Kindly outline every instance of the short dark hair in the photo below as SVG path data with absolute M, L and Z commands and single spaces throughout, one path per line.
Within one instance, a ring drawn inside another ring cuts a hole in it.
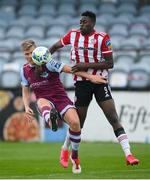
M 91 11 L 86 11 L 82 13 L 81 16 L 86 16 L 90 18 L 95 24 L 96 22 L 96 14 Z

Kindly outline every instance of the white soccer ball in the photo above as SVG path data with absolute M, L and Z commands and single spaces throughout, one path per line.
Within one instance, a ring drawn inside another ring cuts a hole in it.
M 35 48 L 32 53 L 32 59 L 35 64 L 39 66 L 40 66 L 47 63 L 47 62 L 51 60 L 52 57 L 50 51 L 48 50 L 49 49 L 43 46 L 38 46 L 40 47 Z

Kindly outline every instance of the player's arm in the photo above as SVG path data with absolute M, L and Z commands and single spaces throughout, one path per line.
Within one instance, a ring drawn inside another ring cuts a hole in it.
M 76 75 L 87 79 L 94 83 L 98 84 L 102 83 L 106 83 L 108 81 L 106 79 L 101 76 L 89 74 L 89 73 L 82 71 L 78 71 L 80 72 L 73 73 Z M 68 65 L 65 64 L 62 69 L 62 72 L 68 73 L 72 73 L 72 68 Z
M 22 86 L 22 95 L 23 101 L 25 108 L 26 115 L 28 119 L 32 119 L 33 115 L 34 117 L 34 112 L 33 111 L 30 107 L 30 91 L 29 87 L 25 86 Z
M 112 54 L 105 54 L 104 56 L 104 60 L 101 61 L 103 62 L 98 63 L 100 62 L 96 63 L 79 63 L 73 66 L 72 69 L 72 70 L 74 73 L 80 71 L 86 71 L 91 68 L 92 69 L 98 70 L 101 69 L 101 70 L 106 69 L 112 69 L 114 64 L 113 61 L 113 59 Z
M 56 51 L 64 46 L 68 45 L 69 43 L 70 45 L 70 41 L 71 31 L 70 31 L 65 35 L 58 41 L 52 45 L 49 49 L 50 53 L 52 54 Z
M 24 71 L 22 66 L 20 73 L 21 78 L 22 92 L 22 97 L 25 108 L 25 111 L 28 119 L 32 119 L 31 118 L 34 114 L 33 110 L 31 109 L 29 105 L 30 105 L 30 92 L 29 83 L 24 74 Z
M 49 48 L 50 53 L 52 54 L 59 49 L 63 47 L 63 46 L 60 40 L 58 41 Z
M 103 39 L 101 47 L 102 56 L 100 62 L 94 63 L 79 63 L 72 67 L 72 71 L 74 72 L 83 71 L 87 71 L 89 68 L 97 70 L 99 69 L 103 70 L 104 69 L 112 69 L 114 65 L 113 58 L 112 50 L 111 45 L 110 39 L 108 35 L 106 35 Z

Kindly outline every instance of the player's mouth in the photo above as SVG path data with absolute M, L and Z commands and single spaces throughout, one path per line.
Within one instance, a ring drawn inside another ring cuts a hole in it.
M 82 27 L 80 27 L 80 31 L 84 33 L 85 29 Z

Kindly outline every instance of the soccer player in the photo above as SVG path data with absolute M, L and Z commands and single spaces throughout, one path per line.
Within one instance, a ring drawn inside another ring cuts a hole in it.
M 52 123 L 52 127 L 57 131 L 56 121 L 58 117 L 57 110 L 63 119 L 68 123 L 69 127 L 69 132 L 68 136 L 71 142 L 72 152 L 70 157 L 72 164 L 72 173 L 81 173 L 81 168 L 78 155 L 79 146 L 81 139 L 80 134 L 81 136 L 80 124 L 78 115 L 74 106 L 70 99 L 69 99 L 59 78 L 59 73 L 62 72 L 71 73 L 71 67 L 61 62 L 57 62 L 53 60 L 49 61 L 47 64 L 40 66 L 36 66 L 32 59 L 32 53 L 36 46 L 35 42 L 31 40 L 24 40 L 21 45 L 23 53 L 27 61 L 23 66 L 21 70 L 21 76 L 22 92 L 23 100 L 25 107 L 25 111 L 28 118 L 31 119 L 34 114 L 33 110 L 29 107 L 30 101 L 30 87 L 36 95 L 37 101 L 37 107 L 39 111 L 44 119 L 48 124 Z M 103 79 L 96 76 L 91 75 L 85 72 L 79 72 L 76 74 L 86 78 L 96 83 L 106 82 Z
M 72 72 L 75 73 L 79 71 L 86 71 L 94 75 L 95 74 L 100 75 L 107 79 L 108 77 L 108 70 L 112 68 L 114 64 L 113 61 L 113 56 L 112 47 L 109 35 L 104 32 L 97 32 L 94 28 L 96 21 L 96 15 L 90 11 L 86 11 L 81 14 L 80 25 L 80 29 L 72 29 L 57 42 L 50 47 L 50 52 L 53 53 L 64 46 L 71 44 L 71 60 L 76 63 L 72 68 Z M 138 164 L 139 160 L 133 156 L 131 152 L 128 138 L 126 133 L 124 129 L 119 121 L 115 106 L 114 101 L 112 97 L 110 87 L 108 83 L 96 85 L 84 78 L 80 78 L 75 75 L 74 78 L 76 80 L 75 87 L 75 100 L 76 98 L 75 104 L 80 120 L 80 125 L 82 129 L 86 118 L 88 107 L 92 99 L 93 94 L 94 95 L 99 106 L 104 113 L 108 121 L 111 125 L 114 131 L 114 133 L 120 144 L 124 152 L 126 159 L 126 163 L 129 165 Z M 69 134 L 67 134 L 65 142 L 61 150 L 60 162 L 65 168 L 68 164 L 68 147 L 70 142 L 69 138 Z

